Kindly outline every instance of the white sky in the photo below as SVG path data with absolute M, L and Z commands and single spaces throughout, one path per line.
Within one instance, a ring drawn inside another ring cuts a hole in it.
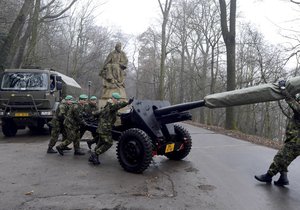
M 155 22 L 155 18 L 159 17 L 159 8 L 157 0 L 107 0 L 101 7 L 100 5 L 100 10 L 101 14 L 97 18 L 99 24 L 106 26 L 120 28 L 124 33 L 131 34 L 139 34 L 143 32 L 154 22 Z
M 253 22 L 265 36 L 266 40 L 277 43 L 282 42 L 282 38 L 279 34 L 279 26 L 300 31 L 300 25 L 295 24 L 295 22 L 291 25 L 291 20 L 295 19 L 300 13 L 300 6 L 293 4 L 288 0 L 237 0 L 238 7 L 237 11 L 246 22 Z M 154 23 L 156 24 L 156 20 L 161 14 L 157 0 L 107 0 L 105 4 L 100 7 L 100 13 L 97 19 L 98 23 L 104 26 L 119 28 L 125 33 L 130 34 L 139 34 L 143 32 Z
M 286 34 L 287 32 L 286 30 L 296 31 L 300 32 L 300 25 L 298 25 L 299 21 L 298 22 L 294 21 L 299 17 L 300 13 L 300 4 L 299 6 L 290 2 L 289 0 L 237 0 L 239 7 L 238 12 L 242 12 L 241 17 L 246 22 L 251 22 L 265 35 L 265 39 L 271 42 L 276 43 L 281 43 L 285 42 L 283 38 L 279 33 Z

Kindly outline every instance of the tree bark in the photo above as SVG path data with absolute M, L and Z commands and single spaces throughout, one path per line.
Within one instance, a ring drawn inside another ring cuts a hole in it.
M 20 11 L 11 28 L 6 38 L 5 38 L 4 42 L 0 47 L 0 72 L 4 70 L 4 69 L 8 67 L 7 59 L 9 55 L 11 49 L 16 41 L 16 36 L 17 38 L 18 33 L 23 27 L 25 23 L 27 17 L 31 8 L 32 2 L 32 0 L 25 0 Z
M 236 86 L 235 65 L 235 48 L 236 44 L 235 41 L 235 37 L 236 31 L 235 33 L 236 21 L 236 0 L 231 0 L 230 3 L 230 7 L 229 28 L 228 30 L 227 21 L 227 15 L 226 4 L 225 0 L 219 0 L 220 5 L 221 17 L 221 25 L 222 33 L 226 48 L 227 60 L 227 91 L 234 90 Z M 234 109 L 233 107 L 229 107 L 227 108 L 226 109 L 226 113 L 225 128 L 228 129 L 235 129 L 235 122 Z
M 159 4 L 163 17 L 162 29 L 161 36 L 161 53 L 160 66 L 159 83 L 158 98 L 159 100 L 163 100 L 164 99 L 165 85 L 165 66 L 167 41 L 166 35 L 166 31 L 169 14 L 171 8 L 172 2 L 172 0 L 166 0 L 165 2 L 164 9 L 160 0 L 158 0 Z

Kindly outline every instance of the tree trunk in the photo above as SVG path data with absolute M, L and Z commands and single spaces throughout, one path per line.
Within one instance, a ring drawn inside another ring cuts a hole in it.
M 165 85 L 165 66 L 166 54 L 167 42 L 166 31 L 169 14 L 172 3 L 172 0 L 166 0 L 165 2 L 164 9 L 160 0 L 158 0 L 161 10 L 163 17 L 162 29 L 161 40 L 161 53 L 160 66 L 159 83 L 158 98 L 159 100 L 163 100 L 164 99 Z
M 41 1 L 42 0 L 36 0 L 35 3 L 35 7 L 33 16 L 31 20 L 32 22 L 31 38 L 29 44 L 26 58 L 25 65 L 35 65 L 37 64 L 36 51 L 36 47 L 38 36 L 39 15 Z
M 16 41 L 16 38 L 18 33 L 23 27 L 25 23 L 26 19 L 27 15 L 28 16 L 31 6 L 32 0 L 25 0 L 23 5 L 9 32 L 3 43 L 0 47 L 0 71 L 3 71 L 7 66 L 8 65 L 7 60 L 8 57 L 11 49 Z
M 227 15 L 226 4 L 225 0 L 219 0 L 221 13 L 221 25 L 223 38 L 226 46 L 227 60 L 227 91 L 234 90 L 236 85 L 235 78 L 235 37 L 236 17 L 236 0 L 231 0 L 230 3 L 230 13 L 229 24 L 229 28 L 228 30 L 227 21 Z M 235 129 L 235 122 L 234 109 L 233 107 L 229 107 L 227 108 L 226 109 L 226 113 L 225 128 L 228 129 Z

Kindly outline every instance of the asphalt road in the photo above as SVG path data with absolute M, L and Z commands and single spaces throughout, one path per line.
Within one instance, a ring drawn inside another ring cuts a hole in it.
M 116 157 L 115 146 L 100 157 L 101 166 L 94 166 L 87 163 L 88 155 L 78 157 L 69 152 L 62 156 L 55 154 L 46 154 L 46 149 L 49 139 L 49 135 L 33 135 L 28 131 L 20 131 L 15 138 L 5 138 L 1 133 L 0 140 L 0 209 L 29 209 L 33 210 L 40 209 L 89 209 L 124 210 L 131 209 L 135 210 L 170 209 L 192 209 L 253 210 L 284 209 L 293 210 L 299 209 L 300 203 L 300 160 L 293 161 L 289 169 L 290 186 L 286 187 L 278 187 L 274 185 L 262 184 L 256 181 L 253 176 L 265 172 L 275 154 L 276 150 L 215 133 L 211 131 L 184 124 L 191 133 L 193 141 L 193 147 L 189 156 L 182 161 L 171 161 L 164 157 L 155 157 L 153 162 L 143 174 L 132 174 L 124 171 L 119 164 Z M 87 150 L 86 142 L 82 142 L 81 146 Z

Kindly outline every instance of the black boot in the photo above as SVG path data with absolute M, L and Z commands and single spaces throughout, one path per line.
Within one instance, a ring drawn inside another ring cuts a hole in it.
M 58 152 L 56 151 L 51 147 L 48 147 L 47 152 L 49 154 L 53 154 Z
M 100 163 L 99 159 L 97 154 L 93 152 L 92 154 L 91 152 L 91 156 L 89 158 L 89 162 L 93 163 L 95 165 L 99 165 Z
M 63 150 L 60 146 L 56 146 L 56 150 L 57 150 L 59 154 L 63 156 L 64 155 Z
M 280 186 L 289 185 L 289 181 L 287 177 L 287 172 L 280 172 L 280 176 L 278 180 L 273 182 L 275 183 L 274 184 L 278 186 Z
M 74 154 L 75 155 L 84 155 L 86 154 L 79 149 L 75 149 Z
M 255 179 L 256 179 L 261 182 L 271 183 L 272 182 L 272 178 L 273 176 L 268 173 L 260 175 L 255 175 Z
M 65 150 L 71 150 L 73 149 L 66 146 L 62 149 Z
M 91 150 L 91 147 L 94 142 L 89 140 L 87 140 L 87 144 L 89 149 Z

